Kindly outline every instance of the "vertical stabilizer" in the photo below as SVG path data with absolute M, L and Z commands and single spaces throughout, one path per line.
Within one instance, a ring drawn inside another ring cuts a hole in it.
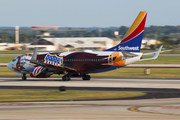
M 145 25 L 147 13 L 146 11 L 141 11 L 137 17 L 134 22 L 129 29 L 125 35 L 120 43 L 116 46 L 106 50 L 104 51 L 120 51 L 135 52 L 140 52 L 141 44 L 143 36 Z

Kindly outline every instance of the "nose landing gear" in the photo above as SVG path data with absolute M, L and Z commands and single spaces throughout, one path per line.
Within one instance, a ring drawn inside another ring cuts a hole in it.
M 26 74 L 23 74 L 22 79 L 22 80 L 26 80 L 27 79 Z

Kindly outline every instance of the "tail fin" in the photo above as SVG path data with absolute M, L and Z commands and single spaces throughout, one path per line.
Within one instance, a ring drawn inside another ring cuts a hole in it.
M 106 50 L 104 51 L 120 51 L 135 52 L 140 52 L 141 44 L 143 36 L 145 24 L 147 13 L 146 11 L 141 11 L 134 22 L 129 29 L 120 43 L 116 46 Z

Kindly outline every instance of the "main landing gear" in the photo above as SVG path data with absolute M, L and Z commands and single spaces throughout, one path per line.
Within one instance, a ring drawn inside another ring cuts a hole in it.
M 90 80 L 91 78 L 91 76 L 89 75 L 83 75 L 82 78 L 84 80 Z
M 71 77 L 70 79 L 70 75 L 67 74 L 63 76 L 62 79 L 64 81 L 70 81 Z M 82 75 L 82 79 L 85 80 L 90 80 L 91 78 L 91 76 L 89 75 Z
M 23 74 L 22 79 L 22 80 L 26 80 L 27 79 L 26 74 Z
M 68 75 L 64 75 L 62 78 L 63 81 L 70 81 L 70 76 Z

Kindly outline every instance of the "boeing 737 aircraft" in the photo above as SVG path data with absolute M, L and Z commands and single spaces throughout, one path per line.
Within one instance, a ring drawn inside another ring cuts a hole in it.
M 104 51 L 94 51 L 86 50 L 82 52 L 46 52 L 37 52 L 37 48 L 35 48 L 34 53 L 20 55 L 13 59 L 7 66 L 10 70 L 14 71 L 17 75 L 21 75 L 22 76 L 22 80 L 26 80 L 26 74 L 30 74 L 31 77 L 42 78 L 47 78 L 54 74 L 65 74 L 62 78 L 63 81 L 69 81 L 71 77 L 82 77 L 83 80 L 90 80 L 91 76 L 87 74 L 91 73 L 95 73 L 108 71 L 127 66 L 128 65 L 138 61 L 148 60 L 152 59 L 156 59 L 161 51 L 162 47 L 162 45 L 158 50 L 158 51 L 150 53 L 140 53 L 141 43 L 142 41 L 145 24 L 147 14 L 146 11 L 141 11 L 132 25 L 129 29 L 120 43 L 116 46 L 111 48 Z M 154 56 L 150 58 L 144 59 L 143 60 L 143 56 L 149 54 L 154 54 Z

